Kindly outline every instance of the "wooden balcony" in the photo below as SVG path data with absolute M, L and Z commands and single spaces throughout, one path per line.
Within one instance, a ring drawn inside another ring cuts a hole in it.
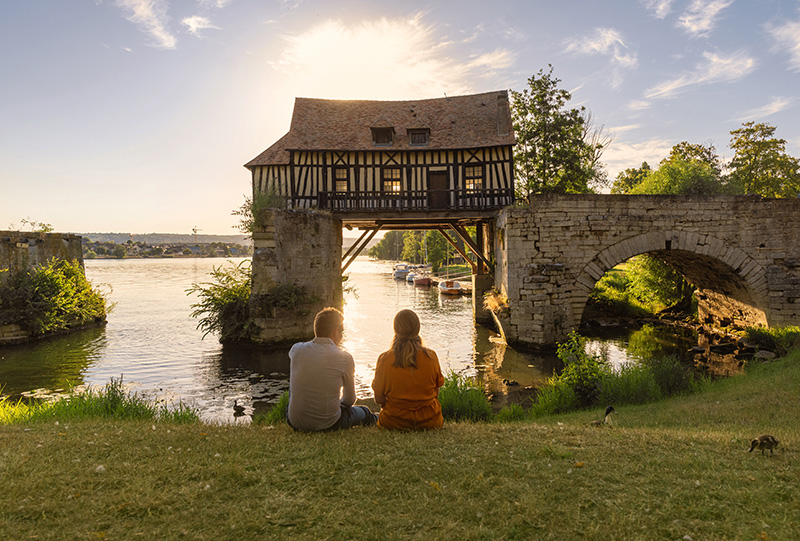
M 371 212 L 380 213 L 404 211 L 487 211 L 499 209 L 514 203 L 514 189 L 494 189 L 491 190 L 414 190 L 395 192 L 319 192 L 317 200 L 317 208 L 339 213 L 354 212 L 360 213 Z

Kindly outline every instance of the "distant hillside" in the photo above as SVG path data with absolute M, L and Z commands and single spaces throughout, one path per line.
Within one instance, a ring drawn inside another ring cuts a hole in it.
M 95 242 L 113 242 L 117 244 L 123 244 L 130 240 L 151 245 L 164 244 L 191 244 L 195 243 L 195 236 L 191 234 L 152 233 L 148 234 L 112 233 L 77 233 L 85 239 Z M 252 244 L 252 240 L 247 238 L 243 234 L 231 235 L 212 235 L 198 234 L 196 237 L 198 244 L 208 244 L 214 242 L 232 243 L 246 245 Z

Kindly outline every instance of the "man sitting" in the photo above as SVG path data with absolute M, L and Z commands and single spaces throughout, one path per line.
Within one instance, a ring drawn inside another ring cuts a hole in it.
M 290 378 L 289 403 L 287 419 L 290 426 L 296 430 L 305 431 L 324 431 L 344 429 L 359 425 L 369 426 L 376 423 L 378 417 L 365 406 L 353 406 L 356 399 L 354 380 L 355 365 L 352 355 L 339 348 L 343 335 L 343 314 L 334 308 L 325 308 L 316 315 L 314 322 L 314 340 L 294 344 L 290 350 Z

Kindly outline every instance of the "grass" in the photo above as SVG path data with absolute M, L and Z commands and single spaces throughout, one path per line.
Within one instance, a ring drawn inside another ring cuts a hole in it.
M 81 418 L 56 425 L 52 420 L 0 426 L 0 530 L 5 538 L 100 539 L 104 538 L 279 539 L 682 539 L 794 539 L 800 526 L 800 494 L 797 490 L 800 431 L 800 350 L 785 360 L 751 366 L 746 375 L 711 383 L 700 393 L 643 405 L 618 407 L 613 427 L 591 428 L 588 422 L 601 416 L 600 409 L 505 423 L 448 422 L 442 430 L 405 434 L 368 428 L 325 434 L 297 434 L 285 425 L 224 425 Z M 782 442 L 774 456 L 746 452 L 751 437 L 770 432 Z
M 53 401 L 41 401 L 8 403 L 7 399 L 0 399 L 0 424 L 17 424 L 56 421 L 91 420 L 107 418 L 118 420 L 145 420 L 168 421 L 175 423 L 195 422 L 199 420 L 198 412 L 180 402 L 176 407 L 170 408 L 165 404 L 148 401 L 137 394 L 128 392 L 123 385 L 122 378 L 113 378 L 101 389 L 91 388 L 62 396 Z

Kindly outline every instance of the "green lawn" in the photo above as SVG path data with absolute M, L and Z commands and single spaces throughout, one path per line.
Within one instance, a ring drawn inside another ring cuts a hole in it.
M 0 425 L 0 530 L 4 539 L 50 538 L 59 539 L 274 539 L 684 539 L 797 539 L 800 531 L 800 475 L 796 445 L 800 442 L 800 350 L 788 359 L 759 366 L 745 375 L 718 382 L 701 394 L 635 407 L 618 407 L 613 427 L 591 428 L 588 423 L 602 414 L 599 410 L 513 423 L 455 423 L 427 433 L 396 433 L 361 427 L 345 433 L 297 434 L 285 426 L 212 426 L 203 424 L 106 420 Z M 747 453 L 750 438 L 769 432 L 782 441 L 774 456 Z

